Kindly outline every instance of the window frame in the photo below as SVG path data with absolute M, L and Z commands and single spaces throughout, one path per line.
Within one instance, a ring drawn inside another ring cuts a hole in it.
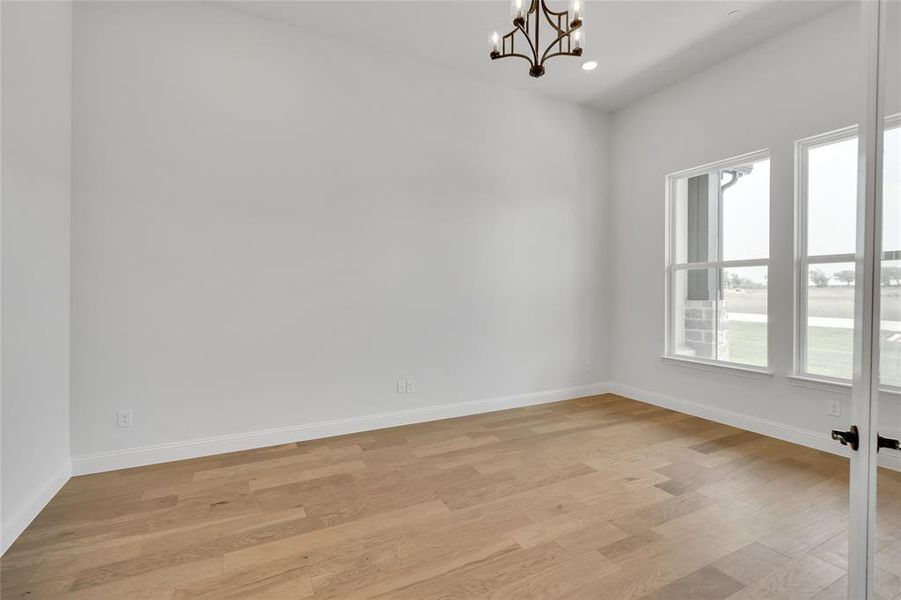
M 806 381 L 821 382 L 828 385 L 845 386 L 851 384 L 851 379 L 807 372 L 807 290 L 809 283 L 807 273 L 810 265 L 845 262 L 857 265 L 856 252 L 841 254 L 820 254 L 812 256 L 807 255 L 807 244 L 809 201 L 807 194 L 808 167 L 807 160 L 809 150 L 859 137 L 859 128 L 856 124 L 806 137 L 795 142 L 795 217 L 794 298 L 792 347 L 792 379 Z M 901 112 L 885 118 L 884 131 L 901 127 Z M 882 251 L 879 265 L 888 260 L 901 260 L 901 250 Z M 901 393 L 901 387 L 883 385 L 880 389 L 892 393 Z
M 835 263 L 857 263 L 855 252 L 812 256 L 807 254 L 809 201 L 808 194 L 808 154 L 811 149 L 859 137 L 859 126 L 851 125 L 795 141 L 794 148 L 794 215 L 795 219 L 793 275 L 794 279 L 793 326 L 793 362 L 791 379 L 815 382 L 836 386 L 845 386 L 851 384 L 851 379 L 807 372 L 807 310 L 808 270 L 811 265 Z M 883 131 L 901 127 L 901 113 L 886 117 Z M 901 260 L 901 251 L 883 251 L 880 260 L 880 264 L 887 260 Z M 901 387 L 881 386 L 885 391 L 895 393 L 901 392 Z
M 858 127 L 854 125 L 803 138 L 794 143 L 795 204 L 794 208 L 795 222 L 795 236 L 793 269 L 794 283 L 793 324 L 793 364 L 792 373 L 796 377 L 834 383 L 843 383 L 851 380 L 843 378 L 811 373 L 807 371 L 807 346 L 808 270 L 811 265 L 834 263 L 856 263 L 855 252 L 850 253 L 808 256 L 807 252 L 808 242 L 808 219 L 809 209 L 808 186 L 808 161 L 809 151 L 816 148 L 849 140 L 858 137 Z
M 766 365 L 758 365 L 715 359 L 701 358 L 675 353 L 675 336 L 673 313 L 675 304 L 674 291 L 674 281 L 677 271 L 695 269 L 716 269 L 719 274 L 723 269 L 745 267 L 765 267 L 769 276 L 771 256 L 770 222 L 767 229 L 769 245 L 766 258 L 758 259 L 725 260 L 675 263 L 677 234 L 675 230 L 676 182 L 681 179 L 693 177 L 765 160 L 769 161 L 772 167 L 772 149 L 765 148 L 668 174 L 665 177 L 665 265 L 664 284 L 665 288 L 664 313 L 664 345 L 662 357 L 666 360 L 697 364 L 734 371 L 771 375 L 770 367 L 772 363 L 771 340 L 769 333 L 770 293 L 768 285 L 767 292 L 767 334 Z M 722 248 L 722 231 L 717 230 L 717 245 Z M 772 173 L 769 184 L 769 202 L 772 207 Z

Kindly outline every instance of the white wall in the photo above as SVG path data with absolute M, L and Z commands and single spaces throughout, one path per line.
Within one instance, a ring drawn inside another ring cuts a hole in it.
M 297 29 L 206 4 L 82 3 L 75 6 L 74 101 L 72 449 L 80 471 L 175 456 L 169 451 L 103 462 L 127 449 L 589 384 L 605 380 L 606 353 L 602 195 L 606 176 L 606 117 L 600 113 L 478 81 L 407 59 L 309 36 Z M 134 427 L 116 428 L 116 409 L 133 409 Z M 415 379 L 415 394 L 396 394 L 396 379 Z M 183 455 L 229 446 L 202 444 Z
M 665 395 L 787 426 L 825 437 L 830 428 L 848 423 L 849 396 L 799 386 L 786 379 L 792 368 L 794 140 L 861 122 L 864 105 L 864 63 L 857 7 L 850 4 L 713 67 L 613 115 L 611 210 L 611 338 L 617 351 L 611 354 L 610 379 L 653 395 Z M 669 173 L 763 148 L 771 149 L 771 184 L 769 306 L 770 365 L 775 374 L 768 380 L 671 365 L 662 361 L 664 324 L 664 178 Z M 827 400 L 842 397 L 845 417 L 827 417 Z
M 2 385 L 2 426 L 1 491 L 2 553 L 69 476 L 69 266 L 71 110 L 71 46 L 72 6 L 64 2 L 3 2 L 2 9 L 2 165 L 2 224 L 0 316 L 2 320 Z

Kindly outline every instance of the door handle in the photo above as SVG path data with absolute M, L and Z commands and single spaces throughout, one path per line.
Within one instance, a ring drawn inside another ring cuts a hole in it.
M 881 436 L 877 434 L 877 452 L 883 448 L 897 450 L 901 450 L 901 440 Z
M 851 426 L 849 430 L 832 430 L 832 439 L 838 441 L 843 445 L 849 446 L 854 451 L 858 450 L 859 446 L 859 433 L 856 426 Z M 901 450 L 901 440 L 877 435 L 877 452 L 881 449 Z
M 849 430 L 833 430 L 831 435 L 833 440 L 839 441 L 842 445 L 849 446 L 853 451 L 857 451 L 859 447 L 859 434 L 857 426 L 852 425 Z

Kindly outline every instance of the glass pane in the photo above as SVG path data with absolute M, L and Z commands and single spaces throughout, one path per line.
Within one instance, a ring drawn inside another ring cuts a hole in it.
M 850 379 L 852 375 L 854 307 L 854 282 L 855 266 L 853 262 L 809 265 L 807 283 L 806 364 L 805 371 L 810 374 L 838 378 Z
M 719 360 L 764 367 L 768 364 L 767 355 L 768 320 L 767 315 L 768 270 L 766 266 L 722 269 L 722 304 L 720 310 L 722 316 L 717 338 L 717 347 L 720 353 Z
M 768 365 L 767 354 L 768 321 L 767 314 L 767 267 L 744 267 L 724 269 L 687 269 L 677 271 L 674 278 L 673 327 L 673 350 L 678 355 L 763 367 Z
M 885 385 L 901 387 L 901 261 L 883 261 L 881 272 L 881 352 L 880 369 L 881 383 Z
M 883 244 L 883 251 L 896 251 L 901 250 L 901 126 L 895 126 L 885 130 L 884 137 L 883 206 L 884 213 Z M 889 119 L 893 124 L 901 120 L 901 113 Z
M 853 138 L 810 148 L 807 155 L 808 235 L 808 256 L 855 253 L 856 208 L 858 156 L 858 140 Z
M 883 214 L 883 251 L 901 251 L 901 208 L 901 130 L 898 116 L 901 112 L 901 1 L 883 2 L 883 23 L 885 27 L 885 52 L 880 54 L 880 59 L 886 62 L 880 82 L 883 89 L 887 124 L 885 125 L 882 172 Z M 880 452 L 877 484 L 876 547 L 876 585 L 877 598 L 901 598 L 901 451 L 884 447 Z M 882 385 L 901 386 L 901 280 L 901 261 L 882 261 L 880 297 L 881 303 L 880 342 L 880 377 Z M 901 401 L 881 393 L 876 407 L 877 413 L 878 433 L 888 439 L 901 439 Z
M 718 322 L 721 317 L 719 312 L 718 287 L 715 269 L 690 269 L 676 271 L 673 283 L 673 312 L 671 316 L 673 325 L 673 350 L 675 354 L 702 359 L 717 359 L 717 334 Z
M 717 190 L 715 180 L 707 174 L 697 176 L 677 179 L 673 184 L 674 206 L 675 263 L 685 263 L 713 261 L 717 259 Z
M 768 258 L 769 252 L 770 161 L 767 159 L 745 165 L 720 171 L 720 188 L 722 196 L 722 260 L 735 260 Z
M 672 192 L 674 201 L 673 225 L 676 263 L 692 263 L 722 260 L 766 259 L 769 255 L 769 210 L 770 160 L 765 160 L 745 163 L 699 175 L 674 180 Z

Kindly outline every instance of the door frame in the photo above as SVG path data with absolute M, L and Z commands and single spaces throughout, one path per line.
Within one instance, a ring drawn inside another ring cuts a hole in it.
M 877 472 L 877 441 L 880 341 L 880 277 L 882 230 L 882 149 L 884 122 L 884 62 L 886 22 L 882 15 L 886 0 L 861 0 L 861 10 L 866 57 L 866 104 L 863 124 L 859 130 L 858 215 L 857 226 L 855 308 L 854 354 L 852 402 L 852 417 L 859 430 L 860 450 L 851 453 L 850 464 L 848 598 L 871 600 L 875 598 L 875 555 Z

